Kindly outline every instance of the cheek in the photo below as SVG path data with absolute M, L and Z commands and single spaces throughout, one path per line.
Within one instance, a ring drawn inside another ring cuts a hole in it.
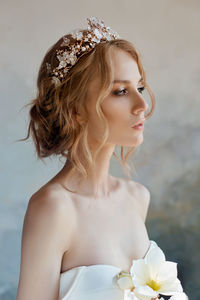
M 108 121 L 108 125 L 110 130 L 110 134 L 115 136 L 119 134 L 119 132 L 124 132 L 127 128 L 127 126 L 130 126 L 129 123 L 130 108 L 129 104 L 131 104 L 126 100 L 128 99 L 111 99 L 107 98 L 102 102 L 101 107 L 104 114 Z M 104 131 L 104 122 L 102 125 L 102 122 L 98 117 L 94 103 L 90 103 L 92 104 L 88 107 L 90 118 L 89 125 L 90 133 L 91 131 L 93 136 L 101 136 Z
M 107 103 L 103 102 L 102 107 L 102 109 L 107 119 L 110 124 L 111 125 L 116 123 L 116 126 L 118 123 L 118 126 L 123 124 L 124 122 L 126 125 L 129 115 L 129 105 L 127 102 L 116 100 L 115 102 L 113 101 L 107 101 Z

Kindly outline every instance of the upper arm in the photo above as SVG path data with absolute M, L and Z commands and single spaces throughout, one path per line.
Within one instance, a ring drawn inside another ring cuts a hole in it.
M 144 222 L 146 221 L 146 219 L 150 202 L 150 192 L 148 188 L 141 184 L 137 182 L 131 181 L 130 181 L 132 188 L 133 193 L 136 199 L 137 206 L 139 210 L 141 216 Z
M 72 229 L 70 224 L 72 224 L 71 219 L 73 214 L 68 213 L 66 217 L 66 211 L 63 207 L 62 202 L 53 195 L 47 192 L 47 193 L 41 195 L 41 197 L 37 196 L 30 199 L 24 219 L 21 247 L 21 254 L 20 275 L 17 294 L 17 300 L 42 300 L 46 299 L 51 300 L 57 300 L 59 292 L 60 276 L 62 257 L 70 242 L 70 237 Z M 64 234 L 64 228 L 66 231 L 66 235 Z

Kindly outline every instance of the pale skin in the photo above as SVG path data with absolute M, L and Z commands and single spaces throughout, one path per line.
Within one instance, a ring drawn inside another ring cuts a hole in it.
M 138 89 L 141 85 L 139 81 L 140 75 L 137 64 L 130 54 L 116 48 L 113 57 L 115 69 L 115 80 L 129 80 L 131 83 L 114 83 L 112 93 L 106 97 L 102 104 L 102 108 L 109 121 L 110 136 L 105 146 L 100 153 L 98 157 L 96 168 L 89 171 L 89 175 L 81 189 L 78 183 L 80 175 L 74 172 L 72 179 L 65 179 L 69 168 L 66 164 L 59 173 L 32 195 L 29 201 L 23 227 L 21 261 L 17 300 L 45 300 L 43 299 L 54 300 L 58 299 L 60 278 L 59 274 L 77 266 L 101 264 L 114 265 L 128 272 L 133 259 L 143 258 L 148 250 L 150 243 L 145 223 L 150 201 L 150 192 L 145 186 L 135 181 L 114 177 L 109 174 L 110 159 L 116 145 L 127 146 L 139 146 L 143 141 L 143 132 L 132 128 L 134 124 L 143 119 L 148 106 Z M 90 87 L 90 98 L 88 104 L 90 110 L 89 133 L 89 144 L 91 149 L 95 149 L 98 138 L 102 131 L 102 126 L 96 117 L 94 97 L 98 80 L 94 80 Z M 78 191 L 77 195 L 67 191 L 65 187 Z M 112 94 L 118 90 L 123 90 L 120 96 Z M 81 116 L 77 115 L 77 121 L 82 122 Z

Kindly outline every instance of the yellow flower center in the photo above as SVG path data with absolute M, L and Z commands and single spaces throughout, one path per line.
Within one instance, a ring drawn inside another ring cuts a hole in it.
M 146 284 L 154 290 L 157 291 L 160 289 L 161 285 L 162 284 L 160 284 L 154 280 L 151 280 L 146 283 Z

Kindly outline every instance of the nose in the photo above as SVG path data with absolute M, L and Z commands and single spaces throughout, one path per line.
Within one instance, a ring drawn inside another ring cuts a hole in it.
M 148 110 L 149 106 L 147 102 L 146 102 L 142 96 L 138 95 L 137 100 L 135 96 L 133 100 L 132 113 L 137 115 Z

